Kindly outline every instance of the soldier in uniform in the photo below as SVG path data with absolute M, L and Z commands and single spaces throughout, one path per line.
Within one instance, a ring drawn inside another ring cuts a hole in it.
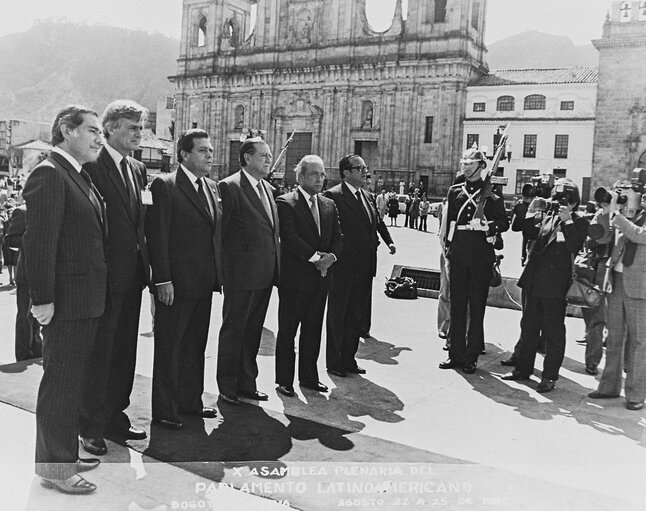
M 484 155 L 480 150 L 473 148 L 464 152 L 460 164 L 466 180 L 449 188 L 446 214 L 445 231 L 443 235 L 446 256 L 449 261 L 451 317 L 449 358 L 438 366 L 442 369 L 451 369 L 459 367 L 467 374 L 475 373 L 478 356 L 484 343 L 483 323 L 493 262 L 495 257 L 493 243 L 497 234 L 508 231 L 509 223 L 502 198 L 491 193 L 484 197 L 480 196 L 483 186 L 482 171 L 487 167 Z M 484 221 L 474 218 L 479 201 L 484 201 Z M 467 334 L 467 312 L 469 316 L 469 325 Z

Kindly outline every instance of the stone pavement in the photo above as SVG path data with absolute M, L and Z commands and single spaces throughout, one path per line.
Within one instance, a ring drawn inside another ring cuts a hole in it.
M 643 483 L 646 479 L 646 411 L 627 412 L 621 398 L 600 403 L 586 398 L 587 391 L 596 388 L 596 379 L 584 373 L 583 348 L 573 341 L 583 336 L 583 321 L 567 318 L 568 342 L 561 378 L 553 392 L 543 395 L 535 392 L 537 377 L 530 383 L 504 382 L 498 377 L 507 370 L 498 363 L 518 338 L 520 312 L 488 308 L 485 323 L 487 350 L 474 375 L 436 369 L 446 355 L 436 334 L 436 300 L 395 301 L 384 297 L 383 283 L 395 263 L 436 269 L 439 258 L 437 236 L 400 228 L 391 230 L 399 251 L 392 257 L 380 246 L 378 274 L 374 284 L 373 337 L 362 342 L 358 358 L 368 374 L 345 378 L 329 377 L 320 358 L 321 379 L 332 391 L 321 395 L 300 388 L 292 399 L 274 392 L 273 352 L 277 327 L 277 296 L 272 297 L 259 357 L 259 389 L 269 393 L 269 402 L 245 404 L 235 411 L 216 401 L 215 364 L 222 298 L 214 299 L 212 326 L 207 351 L 206 404 L 219 406 L 219 418 L 199 425 L 205 449 L 217 447 L 210 462 L 208 450 L 195 460 L 185 460 L 179 450 L 171 463 L 162 463 L 146 454 L 153 446 L 128 448 L 111 442 L 103 464 L 87 476 L 100 487 L 94 496 L 70 497 L 42 489 L 33 474 L 34 417 L 32 413 L 35 384 L 24 390 L 8 383 L 37 381 L 40 365 L 0 366 L 0 403 L 0 427 L 0 487 L 4 509 L 110 509 L 132 511 L 142 509 L 276 509 L 287 505 L 299 509 L 515 509 L 645 509 Z M 149 379 L 152 373 L 152 343 L 148 303 L 145 299 L 140 330 L 137 401 L 149 401 Z M 0 363 L 12 363 L 14 294 L 6 286 L 0 287 Z M 518 277 L 519 235 L 507 233 L 503 275 Z M 252 422 L 262 417 L 270 427 L 248 439 L 245 418 Z M 241 435 L 227 447 L 218 442 L 219 433 L 239 428 Z M 143 414 L 132 419 L 150 432 L 149 418 Z M 0 275 L 0 283 L 7 283 L 6 272 Z M 429 227 L 436 230 L 437 222 L 432 218 Z

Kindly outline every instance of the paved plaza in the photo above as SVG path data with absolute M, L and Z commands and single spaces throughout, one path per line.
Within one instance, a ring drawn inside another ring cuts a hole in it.
M 428 234 L 400 227 L 390 229 L 398 250 L 393 257 L 380 245 L 378 275 L 374 282 L 372 338 L 362 341 L 358 357 L 367 374 L 340 378 L 326 374 L 323 355 L 318 362 L 322 381 L 332 389 L 327 395 L 299 388 L 291 399 L 274 392 L 274 350 L 277 327 L 277 293 L 272 297 L 260 351 L 258 389 L 270 393 L 267 403 L 246 402 L 235 409 L 217 400 L 215 370 L 222 297 L 215 296 L 206 364 L 205 405 L 219 408 L 218 419 L 194 419 L 180 432 L 162 431 L 150 426 L 150 394 L 153 343 L 148 296 L 143 302 L 136 381 L 129 413 L 134 423 L 149 432 L 149 439 L 126 446 L 108 442 L 109 451 L 100 467 L 86 476 L 99 487 L 91 496 L 71 497 L 42 488 L 33 473 L 35 395 L 42 368 L 38 361 L 13 365 L 13 318 L 15 311 L 15 290 L 7 286 L 7 271 L 0 275 L 0 450 L 0 482 L 2 510 L 152 510 L 191 509 L 254 510 L 293 508 L 307 510 L 355 509 L 634 510 L 646 509 L 646 409 L 636 412 L 625 410 L 623 398 L 592 402 L 586 396 L 599 379 L 584 373 L 584 347 L 574 342 L 585 333 L 582 319 L 568 318 L 566 356 L 556 390 L 544 395 L 536 393 L 537 376 L 529 382 L 504 382 L 499 376 L 508 370 L 499 363 L 518 340 L 520 312 L 488 307 L 485 320 L 486 349 L 473 376 L 436 367 L 447 356 L 436 334 L 436 299 L 399 301 L 386 298 L 382 288 L 394 264 L 438 269 L 437 220 L 430 218 Z M 503 276 L 519 276 L 520 236 L 507 232 Z

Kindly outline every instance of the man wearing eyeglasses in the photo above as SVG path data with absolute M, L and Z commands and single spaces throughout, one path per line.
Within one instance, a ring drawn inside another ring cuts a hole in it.
M 378 233 L 389 247 L 391 255 L 397 251 L 387 228 L 378 214 L 374 198 L 362 189 L 368 169 L 363 159 L 358 154 L 349 154 L 340 159 L 339 166 L 342 183 L 328 190 L 324 195 L 334 200 L 339 214 L 339 219 L 344 238 L 344 245 L 335 267 L 328 298 L 327 335 L 327 344 L 326 355 L 328 372 L 336 376 L 345 377 L 348 373 L 365 374 L 366 370 L 358 366 L 355 357 L 358 349 L 361 326 L 365 323 L 365 316 L 371 297 L 372 280 L 376 273 Z

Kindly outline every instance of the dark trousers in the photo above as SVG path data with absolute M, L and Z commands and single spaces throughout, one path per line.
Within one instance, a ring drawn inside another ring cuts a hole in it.
M 277 338 L 275 363 L 276 371 L 276 384 L 281 385 L 293 385 L 295 369 L 295 358 L 294 341 L 300 323 L 298 378 L 301 383 L 319 383 L 319 377 L 317 367 L 317 362 L 320 351 L 320 345 L 327 290 L 322 290 L 318 287 L 310 291 L 282 289 L 279 292 L 279 310 L 278 314 L 279 326 Z
M 155 298 L 154 357 L 152 397 L 152 415 L 153 419 L 179 420 L 179 414 L 202 411 L 203 403 L 205 348 L 207 343 L 212 303 L 212 294 L 200 297 L 175 297 L 172 306 L 167 306 Z
M 366 295 L 366 299 L 365 303 L 364 314 L 360 327 L 360 336 L 367 335 L 370 331 L 371 327 L 372 305 L 372 290 L 373 278 L 370 279 L 369 289 Z
M 141 286 L 136 285 L 127 292 L 109 295 L 106 301 L 106 309 L 99 321 L 96 338 L 88 364 L 88 369 L 83 385 L 83 396 L 79 419 L 80 432 L 82 437 L 103 437 L 107 430 L 122 432 L 130 427 L 130 422 L 124 411 L 129 405 L 135 372 L 139 321 L 142 296 Z
M 357 367 L 355 356 L 358 350 L 360 331 L 365 316 L 366 302 L 371 292 L 372 276 L 368 274 L 352 276 L 333 274 L 328 299 L 327 330 L 326 363 L 328 369 L 340 371 L 350 370 Z
M 418 230 L 422 231 L 422 230 L 426 232 L 427 230 L 427 215 L 422 215 L 421 217 L 420 215 L 419 226 Z
M 521 321 L 521 335 L 515 369 L 523 375 L 532 375 L 534 368 L 535 359 L 542 333 L 545 339 L 545 356 L 542 377 L 557 381 L 560 367 L 564 356 L 566 335 L 565 326 L 566 301 L 562 299 L 537 297 L 529 295 L 525 297 L 523 315 Z
M 39 389 L 36 408 L 36 474 L 42 477 L 53 479 L 66 479 L 77 473 L 76 462 L 78 458 L 78 412 L 81 401 L 82 384 L 87 362 L 95 337 L 98 322 L 98 318 L 67 321 L 54 320 L 48 325 L 42 327 L 43 339 L 43 374 Z
M 256 380 L 258 373 L 257 358 L 265 318 L 271 295 L 272 286 L 256 290 L 224 289 L 223 312 L 223 321 L 219 336 L 217 368 L 217 380 L 219 392 L 231 396 L 257 391 Z
M 483 325 L 491 273 L 491 266 L 466 266 L 450 263 L 449 275 L 451 311 L 450 316 L 450 346 L 449 355 L 450 359 L 458 363 L 466 363 L 477 362 L 478 356 L 484 344 L 484 330 Z M 467 329 L 467 314 L 469 314 L 468 333 Z
M 30 302 L 28 285 L 19 283 L 18 282 L 16 290 L 17 309 L 15 327 L 15 353 L 16 361 L 38 358 L 42 356 L 42 341 L 40 333 L 40 325 L 30 312 Z

